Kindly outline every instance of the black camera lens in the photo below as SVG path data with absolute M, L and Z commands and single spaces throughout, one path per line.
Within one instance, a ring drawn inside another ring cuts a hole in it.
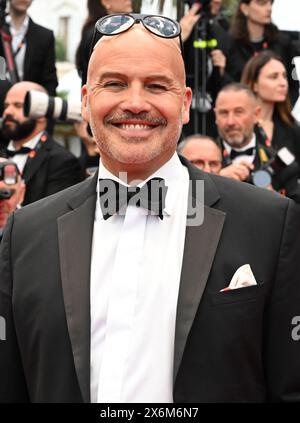
M 0 192 L 0 200 L 7 200 L 11 198 L 15 191 L 14 189 L 1 189 Z

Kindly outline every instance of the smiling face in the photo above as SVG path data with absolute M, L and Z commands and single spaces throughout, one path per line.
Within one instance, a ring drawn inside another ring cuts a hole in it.
M 135 25 L 131 30 L 114 37 L 103 37 L 96 47 L 91 57 L 88 74 L 88 83 L 83 88 L 83 103 L 82 114 L 85 120 L 90 122 L 92 130 L 100 151 L 101 159 L 106 167 L 113 173 L 117 174 L 121 171 L 132 175 L 136 173 L 145 178 L 169 160 L 175 151 L 182 128 L 182 124 L 187 123 L 189 119 L 189 109 L 191 98 L 191 90 L 185 87 L 185 76 L 182 58 L 178 44 L 178 40 L 162 39 Z
M 253 88 L 254 91 L 262 101 L 266 102 L 275 103 L 284 102 L 288 94 L 288 84 L 286 70 L 284 66 L 279 60 L 271 59 L 260 71 L 257 81 L 254 85 Z

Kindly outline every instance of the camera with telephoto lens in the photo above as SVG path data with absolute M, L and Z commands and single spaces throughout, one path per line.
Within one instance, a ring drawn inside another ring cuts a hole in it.
M 43 117 L 71 123 L 75 122 L 79 122 L 82 120 L 81 113 L 81 103 L 70 102 L 66 100 L 59 97 L 52 97 L 43 92 L 37 91 L 32 90 L 27 92 L 25 97 L 24 106 L 24 115 L 31 118 L 37 119 Z
M 9 160 L 7 160 L 3 162 L 0 162 L 0 181 L 3 180 L 6 185 L 13 185 L 17 183 L 18 181 L 19 171 L 17 165 L 13 162 Z M 10 199 L 15 192 L 15 189 L 5 188 L 1 189 L 0 190 L 0 200 L 6 200 Z
M 273 154 L 272 158 L 258 169 L 252 172 L 250 178 L 250 182 L 256 186 L 260 187 L 265 188 L 271 185 L 275 190 L 279 190 L 285 187 L 291 180 L 296 179 L 300 173 L 300 169 L 294 155 L 285 147 L 283 147 Z

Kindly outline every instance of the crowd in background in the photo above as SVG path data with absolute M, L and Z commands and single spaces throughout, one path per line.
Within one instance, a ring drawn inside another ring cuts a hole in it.
M 300 174 L 300 129 L 291 111 L 298 97 L 298 82 L 292 78 L 293 57 L 297 56 L 297 45 L 287 34 L 280 31 L 271 21 L 273 0 L 240 0 L 234 15 L 230 21 L 221 0 L 212 0 L 204 8 L 197 2 L 191 2 L 181 21 L 187 84 L 194 90 L 190 122 L 184 128 L 178 151 L 202 170 L 256 185 L 280 193 L 300 202 L 299 178 Z M 86 169 L 97 168 L 98 154 L 91 132 L 83 122 L 76 122 L 75 128 L 82 143 L 81 157 L 77 158 L 56 143 L 53 137 L 53 122 L 43 117 L 26 117 L 23 110 L 26 92 L 33 89 L 54 96 L 58 84 L 55 65 L 55 39 L 52 31 L 37 24 L 30 17 L 30 7 L 32 0 L 9 0 L 5 27 L 11 38 L 11 46 L 17 78 L 13 85 L 11 75 L 0 81 L 0 112 L 3 118 L 0 143 L 1 149 L 0 176 L 0 235 L 8 216 L 14 208 L 30 203 L 83 180 L 87 175 Z M 81 40 L 74 59 L 79 75 L 85 81 L 94 26 L 99 18 L 114 13 L 132 13 L 133 7 L 132 0 L 87 0 L 88 15 L 82 29 Z M 5 166 L 6 162 L 16 164 L 13 168 L 14 178 L 10 178 L 11 166 Z M 1 44 L 0 55 L 6 57 Z

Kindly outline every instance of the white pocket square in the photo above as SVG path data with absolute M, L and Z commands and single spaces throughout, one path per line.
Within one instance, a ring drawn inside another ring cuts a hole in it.
M 257 285 L 257 283 L 253 274 L 251 268 L 249 264 L 246 264 L 237 269 L 237 270 L 234 274 L 230 282 L 229 286 L 225 288 L 220 291 L 221 292 L 234 289 L 251 286 L 253 285 Z

